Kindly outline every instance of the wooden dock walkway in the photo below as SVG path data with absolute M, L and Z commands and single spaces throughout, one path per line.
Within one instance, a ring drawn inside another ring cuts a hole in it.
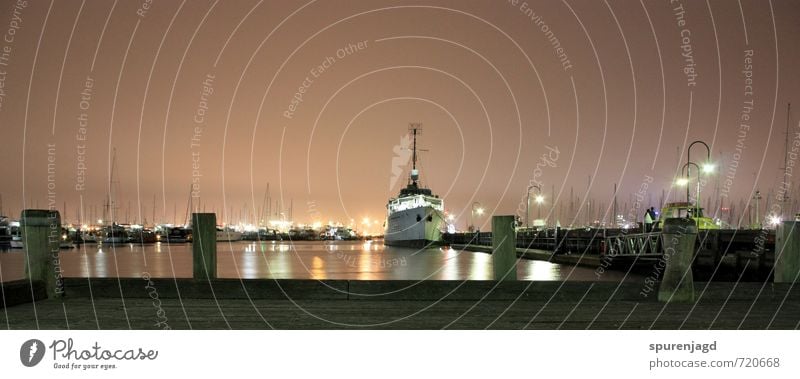
M 700 301 L 693 304 L 665 304 L 641 295 L 642 283 L 568 282 L 422 281 L 217 280 L 211 284 L 185 279 L 91 279 L 91 293 L 88 279 L 66 279 L 66 297 L 12 305 L 0 310 L 0 328 L 23 329 L 212 329 L 546 329 L 796 329 L 800 320 L 800 289 L 789 284 L 757 283 L 694 283 Z M 32 291 L 26 283 L 3 283 L 4 301 L 13 298 L 15 291 Z M 41 288 L 32 292 L 41 294 Z

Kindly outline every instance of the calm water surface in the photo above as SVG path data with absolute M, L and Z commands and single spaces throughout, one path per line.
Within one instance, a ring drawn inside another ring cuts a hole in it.
M 222 278 L 327 279 L 371 280 L 492 280 L 492 263 L 490 254 L 440 248 L 433 248 L 421 250 L 383 246 L 382 241 L 334 242 L 242 242 L 218 243 L 218 276 Z M 108 246 L 89 244 L 68 250 L 61 250 L 61 266 L 64 277 L 140 277 L 146 272 L 152 277 L 169 277 L 188 278 L 192 276 L 192 257 L 191 244 L 157 244 L 148 245 L 126 245 Z M 590 281 L 599 280 L 618 281 L 624 278 L 624 273 L 607 271 L 598 279 L 594 269 L 549 263 L 544 261 L 520 260 L 516 266 L 519 280 L 567 280 Z M 0 253 L 0 282 L 24 278 L 23 253 L 20 249 Z M 629 275 L 625 280 L 636 280 L 639 276 Z

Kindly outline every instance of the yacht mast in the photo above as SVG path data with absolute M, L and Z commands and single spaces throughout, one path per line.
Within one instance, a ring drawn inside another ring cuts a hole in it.
M 787 111 L 786 132 L 785 137 L 784 156 L 783 177 L 783 181 L 782 186 L 784 189 L 782 196 L 782 204 L 781 212 L 783 217 L 781 219 L 786 219 L 785 215 L 787 215 L 787 209 L 790 186 L 788 184 L 788 171 L 788 162 L 789 158 L 788 155 L 789 133 L 789 128 L 791 113 L 791 103 L 787 103 Z

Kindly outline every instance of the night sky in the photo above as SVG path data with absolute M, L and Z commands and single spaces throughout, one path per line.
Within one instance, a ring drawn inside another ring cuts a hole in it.
M 409 122 L 422 123 L 420 168 L 423 182 L 444 199 L 446 208 L 466 223 L 473 201 L 495 214 L 519 213 L 529 184 L 541 183 L 545 198 L 543 213 L 569 225 L 570 192 L 574 192 L 573 209 L 593 207 L 594 215 L 610 214 L 614 182 L 619 184 L 618 206 L 631 208 L 639 192 L 645 205 L 658 205 L 663 190 L 670 199 L 686 198 L 673 184 L 690 142 L 701 139 L 710 145 L 717 172 L 708 177 L 700 199 L 712 198 L 737 206 L 758 190 L 774 199 L 783 177 L 788 102 L 796 103 L 789 120 L 788 150 L 800 149 L 800 43 L 800 4 L 796 1 L 516 1 L 109 1 L 5 1 L 0 14 L 0 142 L 2 213 L 16 218 L 23 207 L 67 209 L 67 221 L 74 221 L 82 203 L 85 220 L 106 201 L 112 166 L 118 219 L 151 222 L 155 198 L 157 221 L 182 221 L 191 196 L 195 207 L 219 213 L 222 220 L 237 219 L 242 212 L 259 213 L 269 183 L 272 214 L 279 207 L 299 222 L 384 218 L 386 200 L 406 184 Z M 706 150 L 698 144 L 692 150 L 692 161 L 705 163 Z

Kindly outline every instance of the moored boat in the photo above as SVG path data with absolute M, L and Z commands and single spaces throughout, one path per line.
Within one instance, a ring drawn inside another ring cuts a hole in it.
M 217 242 L 234 242 L 242 240 L 243 234 L 230 227 L 216 227 L 216 238 Z
M 436 196 L 430 189 L 420 185 L 419 174 L 417 167 L 417 155 L 416 140 L 419 128 L 419 124 L 411 124 L 411 131 L 413 138 L 412 167 L 409 177 L 407 186 L 401 190 L 398 197 L 390 199 L 387 204 L 387 216 L 384 243 L 389 246 L 424 247 L 439 242 L 441 238 L 441 229 L 444 224 L 443 214 L 444 210 L 443 200 Z

